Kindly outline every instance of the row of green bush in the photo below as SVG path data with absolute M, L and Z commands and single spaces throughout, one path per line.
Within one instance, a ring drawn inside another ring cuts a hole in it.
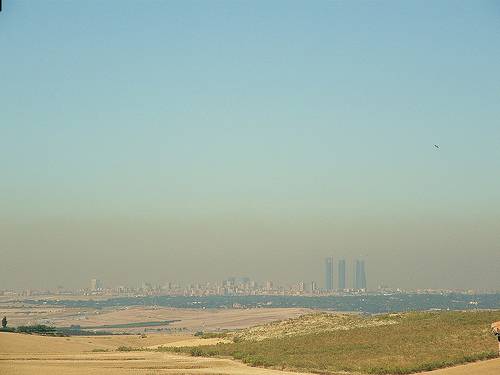
M 38 324 L 38 325 L 21 326 L 15 327 L 3 327 L 0 331 L 7 332 L 23 333 L 32 334 L 39 334 L 52 335 L 56 333 L 56 328 L 51 326 L 43 325 Z
M 32 325 L 13 327 L 4 327 L 0 328 L 0 332 L 20 333 L 27 334 L 34 334 L 50 336 L 85 336 L 106 335 L 110 335 L 114 333 L 103 331 L 91 331 L 83 330 L 79 327 L 56 327 L 39 324 L 36 325 Z

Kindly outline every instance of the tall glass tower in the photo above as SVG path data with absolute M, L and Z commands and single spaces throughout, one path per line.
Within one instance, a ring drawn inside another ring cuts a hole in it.
M 355 289 L 359 290 L 364 289 L 362 290 L 366 290 L 367 286 L 365 268 L 365 264 L 364 260 L 356 260 L 355 269 L 355 286 L 354 284 Z
M 333 266 L 334 262 L 332 257 L 329 257 L 325 258 L 325 290 L 329 291 L 333 290 Z
M 342 290 L 346 289 L 346 263 L 345 259 L 342 259 L 338 261 L 338 290 Z

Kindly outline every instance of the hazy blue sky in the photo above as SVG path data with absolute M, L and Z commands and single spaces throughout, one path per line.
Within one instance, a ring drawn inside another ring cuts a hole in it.
M 109 284 L 220 279 L 234 274 L 288 282 L 315 279 L 322 284 L 323 256 L 366 257 L 369 287 L 382 283 L 406 287 L 470 287 L 500 290 L 500 1 L 14 1 L 4 0 L 0 23 L 0 287 L 86 286 L 90 277 L 99 277 Z

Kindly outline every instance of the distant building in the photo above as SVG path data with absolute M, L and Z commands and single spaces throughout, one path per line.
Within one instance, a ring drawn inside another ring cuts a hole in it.
M 151 283 L 147 282 L 143 281 L 141 287 L 142 292 L 151 292 L 153 289 L 153 287 Z
M 297 284 L 297 288 L 299 292 L 303 293 L 305 290 L 305 283 L 302 281 L 301 281 Z
M 90 290 L 93 292 L 102 291 L 103 287 L 103 286 L 102 282 L 98 279 L 94 279 L 96 278 L 92 279 L 91 278 L 90 285 Z
M 271 281 L 266 281 L 266 291 L 272 291 L 274 288 L 273 282 Z
M 317 289 L 317 285 L 315 281 L 312 281 L 310 285 L 311 292 L 314 293 L 316 292 L 318 288 Z
M 346 263 L 345 259 L 342 259 L 338 261 L 338 290 L 342 290 L 346 289 Z
M 325 258 L 325 290 L 329 291 L 333 290 L 333 267 L 334 263 L 332 257 L 329 257 Z
M 366 290 L 367 286 L 366 279 L 365 267 L 365 263 L 364 260 L 356 260 L 355 265 L 355 278 L 354 289 L 359 290 Z

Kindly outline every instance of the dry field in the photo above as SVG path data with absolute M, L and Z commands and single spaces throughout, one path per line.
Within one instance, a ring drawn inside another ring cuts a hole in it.
M 209 344 L 207 340 L 194 338 L 188 335 L 149 335 L 145 338 L 133 336 L 72 337 L 66 338 L 0 333 L 0 374 L 5 375 L 26 375 L 35 373 L 41 375 L 85 375 L 89 374 L 106 375 L 132 374 L 137 375 L 184 374 L 211 375 L 219 374 L 250 375 L 290 375 L 299 373 L 250 367 L 229 359 L 202 358 L 155 352 L 115 352 L 116 347 L 123 345 L 127 346 L 144 347 L 156 345 L 193 345 L 197 343 Z M 500 370 L 500 359 L 471 364 L 422 374 L 437 375 L 497 375 Z M 96 349 L 112 350 L 108 352 L 91 352 Z
M 58 353 L 69 354 L 73 354 L 89 352 L 100 350 L 115 351 L 118 347 L 122 346 L 138 348 L 148 348 L 161 345 L 168 346 L 172 345 L 179 346 L 206 344 L 214 344 L 222 340 L 218 339 L 214 339 L 209 342 L 205 339 L 200 339 L 187 334 L 150 334 L 143 336 L 139 335 L 85 336 L 57 337 L 0 332 L 0 354 L 17 354 L 21 355 L 28 354 L 54 354 Z
M 79 325 L 83 328 L 93 326 L 172 320 L 180 320 L 167 326 L 177 330 L 185 330 L 191 332 L 200 331 L 211 331 L 240 329 L 268 323 L 274 321 L 297 317 L 312 310 L 301 308 L 264 308 L 242 309 L 184 309 L 157 307 L 138 307 L 97 309 L 26 306 L 16 306 L 8 307 L 2 306 L 0 310 L 0 316 L 7 316 L 10 326 L 41 324 L 53 325 L 58 327 L 74 325 Z M 143 331 L 143 328 L 121 329 L 104 329 L 108 331 L 124 331 L 137 333 Z
M 29 375 L 33 374 L 46 375 L 86 375 L 90 374 L 107 375 L 131 374 L 136 375 L 185 374 L 211 375 L 220 374 L 251 375 L 263 374 L 268 375 L 290 375 L 295 373 L 249 367 L 241 363 L 227 359 L 203 358 L 151 351 L 119 352 L 115 350 L 120 346 L 147 347 L 158 345 L 173 345 L 177 346 L 202 344 L 215 344 L 218 339 L 201 339 L 186 335 L 148 335 L 145 339 L 138 336 L 111 336 L 89 337 L 50 337 L 9 333 L 0 333 L 0 375 Z M 110 350 L 107 352 L 93 352 L 93 350 Z
M 180 320 L 169 325 L 172 328 L 185 329 L 192 332 L 199 330 L 207 331 L 211 331 L 223 329 L 238 329 L 245 328 L 270 322 L 299 316 L 310 311 L 309 309 L 297 308 L 264 308 L 242 309 L 187 309 L 165 308 L 132 307 L 128 308 L 107 310 L 88 316 L 84 319 L 76 319 L 70 316 L 65 321 L 65 325 L 76 324 L 80 324 L 83 328 L 86 326 L 93 326 L 107 324 L 114 324 L 170 320 Z
M 158 345 L 169 346 L 178 346 L 204 344 L 214 344 L 217 339 L 201 339 L 188 335 L 147 335 L 146 339 L 138 335 L 132 336 L 50 337 L 9 333 L 0 333 L 0 375 L 86 375 L 90 374 L 103 375 L 160 375 L 165 374 L 182 375 L 231 375 L 299 375 L 304 373 L 274 370 L 247 366 L 237 361 L 227 359 L 194 357 L 169 353 L 149 351 L 117 352 L 116 347 L 123 346 L 150 348 Z M 500 371 L 500 358 L 421 374 L 434 375 L 498 375 Z M 93 350 L 108 350 L 108 352 L 93 352 Z

